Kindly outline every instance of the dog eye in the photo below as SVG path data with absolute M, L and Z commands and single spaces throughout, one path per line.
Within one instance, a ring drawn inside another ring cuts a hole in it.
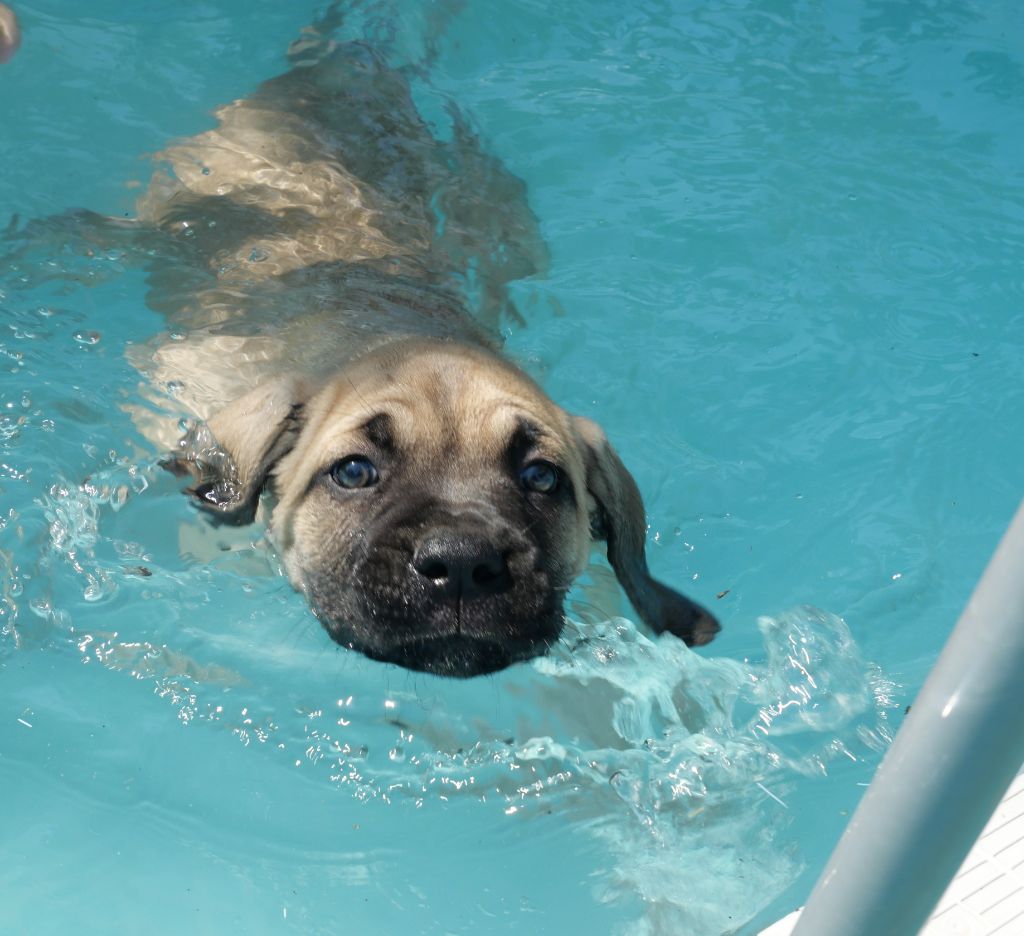
M 559 472 L 555 466 L 545 461 L 535 461 L 525 466 L 520 473 L 520 481 L 527 490 L 539 493 L 550 494 L 555 490 L 559 482 Z
M 351 456 L 337 462 L 330 468 L 330 475 L 333 481 L 341 487 L 347 489 L 355 489 L 368 487 L 373 485 L 380 479 L 376 468 L 367 458 L 360 456 Z

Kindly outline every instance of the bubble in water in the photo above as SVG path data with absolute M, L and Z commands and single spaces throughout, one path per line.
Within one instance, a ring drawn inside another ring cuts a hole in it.
M 91 331 L 79 330 L 74 333 L 73 337 L 78 343 L 89 346 L 98 344 L 102 338 L 99 332 Z
M 149 482 L 145 475 L 133 470 L 129 472 L 130 476 L 129 484 L 132 491 L 136 494 L 141 494 L 148 488 Z

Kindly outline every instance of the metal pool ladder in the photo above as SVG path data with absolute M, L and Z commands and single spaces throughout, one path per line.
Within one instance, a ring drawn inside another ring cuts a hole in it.
M 954 629 L 805 906 L 762 932 L 762 936 L 1009 936 L 1024 934 L 1024 705 L 1024 506 L 1022 502 Z

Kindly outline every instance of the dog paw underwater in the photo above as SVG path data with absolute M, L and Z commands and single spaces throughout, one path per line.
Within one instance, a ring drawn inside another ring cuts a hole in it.
M 329 636 L 345 647 L 415 670 L 465 677 L 489 673 L 547 652 L 564 628 L 564 595 L 587 565 L 593 541 L 606 540 L 608 560 L 639 618 L 655 633 L 670 632 L 692 646 L 709 643 L 720 626 L 706 609 L 649 575 L 645 553 L 645 508 L 633 478 L 596 423 L 565 411 L 501 351 L 500 325 L 521 320 L 510 296 L 510 283 L 545 273 L 549 257 L 522 182 L 488 154 L 450 101 L 451 139 L 436 136 L 414 106 L 408 78 L 365 42 L 334 42 L 327 20 L 308 30 L 294 68 L 216 112 L 217 127 L 168 146 L 131 222 L 78 213 L 72 225 L 96 250 L 116 246 L 125 263 L 145 268 L 149 306 L 163 316 L 167 330 L 128 349 L 129 360 L 144 377 L 142 400 L 128 408 L 154 450 L 169 451 L 163 466 L 192 481 L 186 492 L 214 524 L 255 524 L 261 503 L 273 545 L 292 584 L 303 593 Z

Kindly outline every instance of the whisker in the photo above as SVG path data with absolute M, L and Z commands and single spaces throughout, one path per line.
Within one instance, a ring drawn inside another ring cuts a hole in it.
M 371 417 L 376 414 L 368 402 L 359 391 L 351 377 L 346 375 L 346 381 L 362 405 L 366 414 Z

